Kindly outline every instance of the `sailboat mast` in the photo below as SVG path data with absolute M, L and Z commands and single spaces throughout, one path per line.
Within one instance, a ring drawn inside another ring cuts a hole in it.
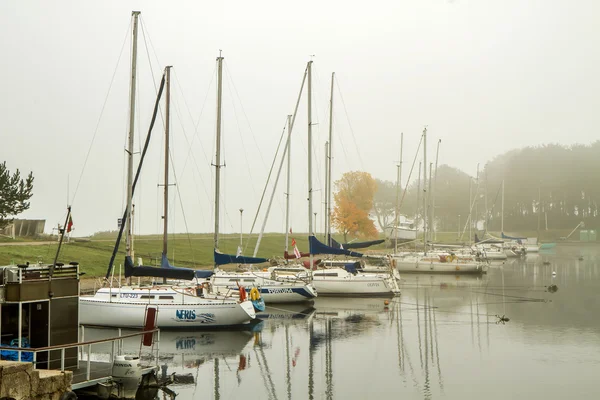
M 503 233 L 504 212 L 504 186 L 505 184 L 503 179 L 502 182 L 502 190 L 501 209 L 501 233 Z
M 399 222 L 400 196 L 401 184 L 401 177 L 403 150 L 403 133 L 401 133 L 400 156 L 400 160 L 397 166 L 396 196 L 395 221 L 394 225 L 395 229 L 395 253 L 399 252 L 398 251 L 398 244 Z
M 438 141 L 436 153 L 435 171 L 434 176 L 433 190 L 431 194 L 432 198 L 432 204 L 431 217 L 433 236 L 433 240 L 436 240 L 437 231 L 435 221 L 435 194 L 437 191 L 437 173 L 438 167 L 439 151 L 441 140 L 440 138 Z
M 222 96 L 222 63 L 224 58 L 220 54 L 217 59 L 218 73 L 217 71 L 218 76 L 217 81 L 218 81 L 217 94 L 217 110 L 216 133 L 216 143 L 215 172 L 215 199 L 214 212 L 215 216 L 214 233 L 214 249 L 218 251 L 219 225 L 219 214 L 220 192 L 220 170 L 221 166 L 220 153 L 221 140 Z
M 308 212 L 309 232 L 309 236 L 313 235 L 313 213 L 312 198 L 313 194 L 312 185 L 312 61 L 309 61 L 307 69 L 308 81 L 307 86 L 308 110 Z M 311 250 L 309 260 L 310 268 L 312 272 L 313 256 L 312 251 Z
M 167 257 L 167 246 L 168 224 L 168 198 L 169 176 L 169 149 L 170 127 L 170 74 L 171 66 L 167 66 L 165 69 L 166 96 L 165 101 L 166 101 L 165 112 L 165 148 L 164 185 L 164 191 L 163 230 L 163 255 Z
M 418 237 L 418 221 L 420 220 L 419 211 L 420 198 L 421 188 L 421 180 L 422 162 L 419 162 L 419 171 L 417 185 L 417 197 L 415 209 L 415 210 L 416 233 Z M 415 242 L 415 250 L 416 248 L 416 240 Z
M 325 238 L 324 243 L 330 244 L 328 237 L 328 204 L 329 182 L 328 159 L 328 155 L 329 143 L 327 140 L 325 143 L 325 193 L 324 216 L 325 214 L 324 223 L 325 223 L 324 230 L 324 234 Z
M 430 162 L 429 167 L 429 184 L 427 192 L 429 193 L 429 201 L 427 202 L 428 212 L 427 217 L 428 215 L 428 220 L 430 225 L 429 234 L 429 240 L 432 241 L 432 237 L 433 229 L 431 226 L 433 224 L 433 220 L 430 218 L 432 211 L 430 210 L 431 206 L 431 201 L 432 201 L 431 197 L 432 189 L 432 180 L 433 162 Z
M 331 184 L 332 174 L 332 143 L 333 121 L 333 99 L 335 72 L 332 72 L 331 81 L 330 101 L 329 130 L 329 135 L 328 146 L 326 154 L 327 162 L 326 167 L 327 173 L 326 190 L 326 211 L 325 215 L 326 225 L 326 233 L 325 231 L 327 245 L 331 245 L 330 241 L 331 231 L 331 211 L 332 205 L 331 196 L 332 188 Z
M 137 78 L 137 48 L 139 11 L 132 11 L 133 23 L 132 50 L 131 76 L 129 114 L 129 121 L 128 144 L 127 150 L 128 156 L 127 185 L 126 242 L 126 255 L 134 258 L 134 253 L 132 243 L 132 218 L 131 218 L 133 198 L 133 164 L 134 142 L 135 114 L 135 109 Z
M 427 254 L 427 236 L 428 228 L 427 223 L 428 225 L 427 214 L 428 213 L 427 202 L 428 198 L 427 193 L 427 153 L 426 151 L 427 147 L 426 137 L 427 131 L 426 126 L 423 131 L 424 158 L 423 163 L 423 214 L 424 218 L 423 221 L 424 236 L 423 234 L 424 242 L 424 253 Z
M 286 211 L 285 244 L 285 251 L 288 252 L 288 244 L 290 224 L 289 218 L 290 200 L 290 191 L 291 169 L 291 123 L 292 115 L 287 115 L 287 125 L 288 135 L 286 147 L 287 149 L 287 167 L 286 190 Z

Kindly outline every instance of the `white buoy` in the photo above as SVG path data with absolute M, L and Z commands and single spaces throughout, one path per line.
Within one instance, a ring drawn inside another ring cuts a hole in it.
M 556 276 L 556 272 L 554 270 L 552 273 L 553 276 Z

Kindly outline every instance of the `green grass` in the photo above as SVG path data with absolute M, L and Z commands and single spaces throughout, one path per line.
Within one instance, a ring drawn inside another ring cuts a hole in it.
M 89 277 L 99 277 L 105 275 L 116 237 L 116 233 L 109 232 L 87 238 L 77 238 L 63 244 L 58 261 L 65 263 L 78 260 L 82 271 Z M 172 264 L 177 266 L 207 269 L 213 268 L 213 234 L 175 234 L 169 236 L 168 255 Z M 58 245 L 57 241 L 51 244 L 5 245 L 0 246 L 0 265 L 29 262 L 34 263 L 38 262 L 51 263 L 54 259 Z M 135 238 L 134 244 L 136 263 L 138 256 L 142 258 L 144 265 L 158 265 L 162 251 L 162 235 L 147 235 Z M 282 257 L 284 248 L 285 234 L 269 233 L 263 236 L 258 256 L 268 258 Z M 239 242 L 239 236 L 235 234 L 221 235 L 219 242 L 220 251 L 235 255 Z M 542 231 L 540 241 L 545 242 L 557 242 L 560 237 L 568 235 L 571 231 Z M 436 242 L 455 243 L 459 242 L 456 232 L 438 232 Z M 307 233 L 293 234 L 300 251 L 308 251 Z M 258 237 L 254 236 L 250 239 L 244 238 L 244 255 L 252 255 Z M 114 264 L 117 268 L 124 260 L 124 242 L 122 242 Z M 385 243 L 370 248 L 365 252 L 389 252 Z M 517 233 L 521 236 L 536 237 L 536 231 Z M 20 238 L 14 242 L 34 241 L 30 238 Z M 578 240 L 579 235 L 576 231 L 570 239 Z M 461 242 L 465 243 L 468 239 L 465 235 Z M 499 231 L 492 234 L 499 237 Z M 337 241 L 342 241 L 341 237 L 336 237 Z

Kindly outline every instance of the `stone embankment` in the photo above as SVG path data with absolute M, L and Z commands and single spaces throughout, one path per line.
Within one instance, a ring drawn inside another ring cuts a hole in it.
M 72 371 L 67 371 L 63 372 L 51 370 L 37 370 L 33 368 L 33 364 L 29 362 L 0 361 L 0 400 L 4 399 L 21 400 L 52 400 L 75 399 L 76 397 L 71 391 Z

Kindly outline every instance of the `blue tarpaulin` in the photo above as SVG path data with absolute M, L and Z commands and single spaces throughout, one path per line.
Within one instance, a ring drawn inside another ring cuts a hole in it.
M 343 255 L 347 255 L 353 257 L 362 257 L 363 255 L 362 253 L 354 252 L 349 250 L 338 248 L 331 247 L 326 245 L 322 243 L 314 236 L 309 236 L 309 240 L 310 252 L 312 254 L 320 254 Z

